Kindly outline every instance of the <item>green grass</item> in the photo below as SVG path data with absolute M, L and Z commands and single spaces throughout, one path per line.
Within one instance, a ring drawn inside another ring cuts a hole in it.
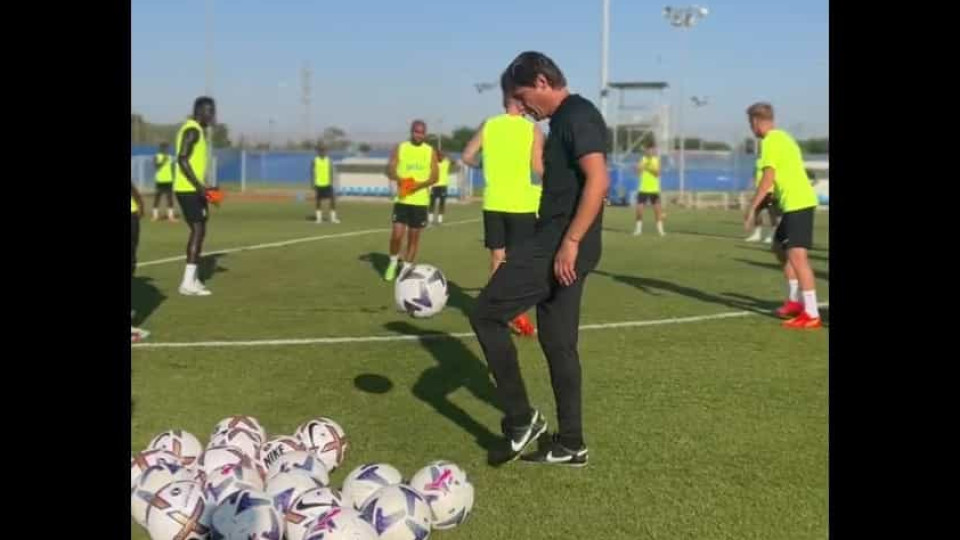
M 133 413 L 131 451 L 141 450 L 157 432 L 176 427 L 191 431 L 205 442 L 214 422 L 230 414 L 252 414 L 273 434 L 290 434 L 301 421 L 324 414 L 342 423 L 352 443 L 344 466 L 331 475 L 337 488 L 351 468 L 368 461 L 391 462 L 408 477 L 432 459 L 451 459 L 465 468 L 477 488 L 474 513 L 461 528 L 430 535 L 437 539 L 644 538 L 667 539 L 803 539 L 827 537 L 828 331 L 788 332 L 766 313 L 742 317 L 667 325 L 582 331 L 579 343 L 584 375 L 584 424 L 592 462 L 580 471 L 515 463 L 499 469 L 488 467 L 483 446 L 498 431 L 499 417 L 478 344 L 474 339 L 219 348 L 133 349 L 131 366 Z M 481 223 L 454 224 L 479 217 L 478 205 L 449 205 L 446 225 L 425 231 L 419 260 L 440 266 L 452 283 L 452 295 L 446 311 L 431 320 L 414 320 L 395 312 L 391 286 L 380 279 L 387 239 L 385 231 L 218 256 L 206 283 L 215 295 L 205 298 L 182 298 L 176 291 L 183 269 L 181 261 L 142 267 L 133 288 L 133 303 L 152 342 L 274 339 L 470 331 L 466 315 L 486 277 L 488 260 L 481 241 Z M 656 237 L 650 215 L 644 237 L 632 237 L 632 208 L 607 208 L 602 263 L 586 284 L 582 324 L 662 319 L 775 308 L 785 293 L 782 276 L 766 247 L 744 243 L 740 212 L 668 209 L 667 238 Z M 235 200 L 212 212 L 206 251 L 319 235 L 389 227 L 388 205 L 343 201 L 339 210 L 342 225 L 316 225 L 305 219 L 313 211 L 309 203 L 254 203 Z M 536 340 L 522 340 L 517 344 L 530 396 L 555 427 L 555 414 L 547 367 Z M 138 260 L 144 262 L 183 254 L 186 225 L 144 221 Z M 816 246 L 811 252 L 820 300 L 829 301 L 828 212 L 817 213 Z M 389 379 L 391 390 L 372 394 L 357 379 L 363 374 Z M 132 522 L 133 538 L 148 537 Z

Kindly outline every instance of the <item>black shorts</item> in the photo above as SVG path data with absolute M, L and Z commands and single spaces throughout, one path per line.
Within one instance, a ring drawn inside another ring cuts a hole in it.
M 536 213 L 514 213 L 483 210 L 483 216 L 485 243 L 486 249 L 511 249 L 534 235 L 536 219 Z
M 315 186 L 316 197 L 319 199 L 332 199 L 334 194 L 332 186 Z
M 815 208 L 811 207 L 806 209 L 783 213 L 778 227 L 775 234 L 775 240 L 782 245 L 784 249 L 797 248 L 804 248 L 808 249 L 812 248 Z
M 652 193 L 638 192 L 636 199 L 637 204 L 644 204 L 648 202 L 655 204 L 659 203 L 660 197 L 660 193 Z
M 165 183 L 159 183 L 159 182 L 155 184 L 155 192 L 159 194 L 173 194 L 173 182 Z
M 431 188 L 430 196 L 432 200 L 439 198 L 445 199 L 448 194 L 448 186 L 436 186 Z
M 131 216 L 131 276 L 135 273 L 137 261 L 137 254 L 140 232 L 140 219 L 139 214 L 132 213 Z
M 208 215 L 208 205 L 207 200 L 204 196 L 200 196 L 192 192 L 176 193 L 177 200 L 181 209 L 181 213 L 184 219 L 188 224 L 195 223 L 203 223 L 207 221 Z
M 393 208 L 392 223 L 401 223 L 411 228 L 418 229 L 426 227 L 428 219 L 428 212 L 426 206 L 419 206 L 400 203 L 395 203 Z

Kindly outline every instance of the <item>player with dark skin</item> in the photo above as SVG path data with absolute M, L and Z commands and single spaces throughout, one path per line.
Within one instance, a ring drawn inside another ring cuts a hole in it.
M 189 128 L 184 132 L 182 145 L 177 159 L 178 169 L 196 190 L 195 196 L 201 199 L 201 204 L 206 207 L 206 190 L 204 186 L 198 179 L 190 163 L 190 157 L 201 136 L 200 132 L 194 128 Z M 206 231 L 205 222 L 189 223 L 190 229 L 186 255 L 188 264 L 198 264 Z M 205 129 L 214 124 L 216 117 L 216 109 L 213 99 L 197 102 L 194 111 L 193 118 Z

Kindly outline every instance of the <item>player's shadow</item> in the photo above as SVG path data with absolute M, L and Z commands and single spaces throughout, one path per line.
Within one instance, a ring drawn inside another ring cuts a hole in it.
M 381 276 L 384 274 L 389 263 L 389 257 L 387 254 L 380 252 L 371 252 L 358 257 L 358 260 L 364 262 L 368 262 L 376 273 Z
M 414 396 L 430 405 L 439 413 L 458 425 L 474 437 L 478 445 L 490 452 L 495 449 L 500 437 L 472 417 L 464 410 L 450 400 L 447 396 L 464 387 L 477 398 L 500 410 L 487 366 L 462 341 L 447 333 L 432 333 L 426 334 L 420 329 L 407 321 L 394 321 L 384 325 L 388 330 L 405 335 L 421 335 L 419 341 L 422 347 L 432 355 L 437 364 L 425 370 L 418 379 L 411 390 Z
M 762 262 L 738 258 L 733 259 L 733 260 L 757 267 L 775 270 L 779 272 L 783 271 L 782 266 L 778 263 L 772 263 Z M 821 279 L 825 281 L 829 281 L 829 271 L 825 271 L 816 269 L 813 269 L 816 278 Z
M 153 284 L 153 278 L 136 276 L 131 283 L 131 309 L 135 312 L 131 325 L 138 326 L 144 323 L 167 297 Z
M 211 254 L 202 257 L 197 271 L 199 279 L 204 282 L 211 280 L 216 274 L 230 271 L 227 268 L 220 265 L 220 259 L 226 257 L 226 254 Z
M 719 296 L 704 292 L 700 290 L 659 279 L 610 273 L 602 270 L 594 270 L 593 273 L 611 278 L 617 281 L 634 287 L 646 293 L 655 295 L 662 291 L 685 296 L 703 302 L 716 304 L 739 310 L 751 311 L 769 317 L 776 318 L 776 314 L 771 311 L 767 305 L 760 306 L 757 302 L 740 300 L 727 296 Z

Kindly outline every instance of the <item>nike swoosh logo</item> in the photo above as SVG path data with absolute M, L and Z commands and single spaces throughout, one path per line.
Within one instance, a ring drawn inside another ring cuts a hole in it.
M 520 451 L 526 442 L 526 440 L 524 440 L 519 443 L 515 443 L 511 439 L 510 443 L 512 451 L 516 452 Z
M 556 457 L 552 454 L 552 451 L 549 451 L 545 457 L 545 460 L 550 463 L 561 463 L 570 461 L 572 458 L 572 456 Z

